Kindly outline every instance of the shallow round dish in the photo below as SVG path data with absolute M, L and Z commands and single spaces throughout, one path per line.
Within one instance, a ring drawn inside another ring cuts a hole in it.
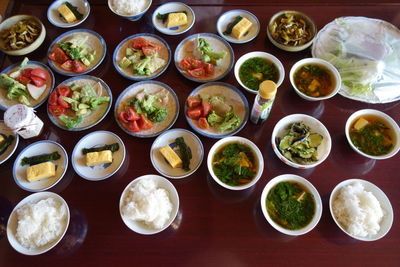
M 245 10 L 241 10 L 237 9 L 238 10 L 231 10 L 224 13 L 220 16 L 217 22 L 217 30 L 219 35 L 231 43 L 235 43 L 239 44 L 246 43 L 251 41 L 259 34 L 260 28 L 260 24 L 258 19 L 255 15 L 250 12 Z M 229 23 L 231 23 L 238 15 L 249 20 L 252 24 L 252 25 L 248 32 L 244 36 L 239 39 L 237 39 L 229 35 L 224 35 L 223 33 L 226 29 Z
M 1 153 L 0 154 L 0 164 L 4 163 L 7 160 L 12 156 L 18 146 L 19 140 L 19 135 L 12 132 L 12 130 L 5 125 L 3 120 L 0 120 L 0 134 L 8 136 L 11 135 L 15 136 L 14 137 L 14 139 L 10 145 Z
M 70 213 L 68 205 L 64 199 L 56 193 L 48 192 L 38 192 L 30 195 L 21 200 L 14 208 L 9 217 L 7 225 L 7 237 L 10 244 L 16 251 L 22 254 L 30 256 L 39 255 L 44 253 L 50 250 L 54 247 L 61 241 L 65 234 L 68 228 L 70 220 Z M 16 230 L 18 226 L 18 219 L 17 215 L 16 210 L 21 207 L 28 203 L 36 203 L 40 201 L 48 198 L 52 198 L 57 200 L 63 204 L 66 208 L 66 221 L 64 227 L 60 236 L 55 240 L 41 247 L 33 249 L 29 249 L 22 246 L 19 242 L 16 237 Z
M 143 8 L 141 11 L 137 12 L 134 14 L 126 14 L 118 13 L 118 12 L 114 10 L 113 3 L 112 5 L 113 0 L 108 0 L 108 5 L 111 11 L 115 14 L 123 18 L 127 19 L 131 21 L 136 21 L 142 18 L 142 17 L 147 11 L 150 7 L 152 3 L 152 0 L 147 0 L 147 5 L 143 6 Z
M 285 117 L 280 120 L 275 126 L 272 133 L 271 138 L 271 143 L 274 151 L 277 156 L 281 161 L 290 166 L 295 168 L 302 169 L 306 169 L 315 167 L 323 162 L 328 156 L 331 150 L 331 137 L 326 127 L 318 120 L 308 115 L 302 114 L 293 114 Z M 310 133 L 318 133 L 323 136 L 322 143 L 318 146 L 317 151 L 318 154 L 316 162 L 309 164 L 301 164 L 293 162 L 283 156 L 278 147 L 277 139 L 283 137 L 288 131 L 287 127 L 291 124 L 297 122 L 302 122 L 306 125 L 310 127 Z
M 312 19 L 302 12 L 290 10 L 285 10 L 277 13 L 272 16 L 268 24 L 267 31 L 267 35 L 272 44 L 281 49 L 290 52 L 294 52 L 301 51 L 311 46 L 315 37 L 317 32 L 317 28 L 316 25 Z M 309 32 L 310 32 L 310 36 L 308 41 L 301 45 L 287 45 L 280 41 L 275 39 L 272 35 L 271 30 L 275 21 L 281 16 L 285 14 L 292 14 L 304 20 L 308 26 Z
M 171 87 L 161 82 L 155 81 L 143 81 L 132 84 L 128 87 L 121 93 L 116 101 L 114 111 L 114 115 L 118 125 L 128 134 L 136 137 L 145 138 L 149 138 L 157 136 L 164 131 L 169 129 L 174 124 L 178 117 L 179 111 L 179 102 L 176 94 Z M 144 94 L 158 94 L 156 93 L 165 95 L 165 100 L 163 106 L 167 108 L 168 114 L 165 120 L 159 123 L 154 123 L 152 128 L 147 130 L 143 130 L 138 132 L 133 132 L 128 130 L 128 128 L 123 125 L 118 118 L 118 115 L 123 111 L 129 100 L 133 97 Z
M 29 68 L 39 68 L 46 71 L 49 74 L 47 75 L 48 79 L 46 82 L 46 89 L 37 100 L 31 97 L 29 92 L 27 97 L 29 102 L 31 103 L 31 107 L 35 109 L 42 105 L 46 100 L 54 86 L 55 80 L 54 75 L 50 68 L 46 65 L 40 62 L 36 61 L 28 61 L 28 62 L 24 69 Z M 20 102 L 16 100 L 9 100 L 7 97 L 7 91 L 4 89 L 0 89 L 0 110 L 6 110 L 7 108 L 16 104 L 20 104 Z M 21 63 L 19 62 L 8 67 L 1 72 L 2 73 L 9 74 L 15 71 L 17 71 Z
M 33 19 L 38 22 L 41 27 L 41 31 L 39 35 L 35 41 L 27 46 L 23 48 L 16 50 L 8 50 L 4 49 L 2 43 L 0 46 L 0 50 L 6 54 L 13 56 L 20 56 L 28 54 L 32 52 L 38 48 L 43 42 L 45 38 L 46 34 L 46 30 L 44 26 L 40 20 L 37 17 L 29 15 L 16 15 L 6 19 L 2 22 L 0 24 L 0 32 L 4 31 L 3 30 L 11 28 L 13 25 L 22 20 L 29 19 Z
M 106 179 L 112 176 L 119 170 L 123 163 L 125 158 L 126 151 L 125 146 L 123 142 L 120 137 L 113 133 L 108 131 L 96 131 L 86 135 L 78 141 L 72 153 L 71 159 L 73 168 L 78 175 L 87 180 L 94 181 L 98 181 Z M 118 143 L 119 147 L 118 151 L 112 153 L 113 161 L 110 163 L 100 165 L 92 166 L 86 166 L 86 156 L 82 152 L 82 148 L 90 148 L 113 144 L 114 143 Z
M 126 226 L 131 230 L 137 233 L 145 235 L 149 235 L 158 233 L 166 229 L 171 225 L 175 218 L 178 212 L 179 208 L 179 196 L 177 191 L 173 184 L 165 178 L 161 176 L 157 175 L 149 174 L 136 178 L 126 186 L 122 193 L 119 203 L 119 208 L 121 217 Z M 127 193 L 129 188 L 139 181 L 141 180 L 145 180 L 148 179 L 153 179 L 155 182 L 158 188 L 162 188 L 166 190 L 169 194 L 169 198 L 172 204 L 172 209 L 169 220 L 166 223 L 161 229 L 154 229 L 147 225 L 142 221 L 138 221 L 132 220 L 123 215 L 122 208 L 124 204 L 125 197 Z
M 305 58 L 295 63 L 292 67 L 289 75 L 292 86 L 297 94 L 302 98 L 306 100 L 312 101 L 316 101 L 325 100 L 330 98 L 334 96 L 339 92 L 341 85 L 341 77 L 337 69 L 329 62 L 322 59 L 316 58 Z M 316 97 L 310 96 L 301 91 L 296 85 L 294 79 L 295 74 L 302 66 L 307 65 L 311 65 L 318 65 L 323 67 L 329 71 L 333 75 L 330 75 L 335 85 L 331 93 L 325 96 L 320 97 Z
M 364 241 L 374 241 L 380 239 L 386 235 L 389 231 L 393 223 L 393 218 L 394 216 L 392 206 L 389 199 L 381 189 L 372 183 L 365 180 L 359 179 L 348 179 L 338 184 L 333 190 L 330 196 L 329 202 L 330 212 L 333 219 L 337 225 L 341 230 L 352 238 Z M 337 220 L 333 211 L 333 203 L 337 196 L 339 192 L 343 187 L 356 183 L 357 182 L 362 184 L 365 191 L 370 192 L 374 195 L 379 202 L 381 207 L 384 211 L 384 216 L 380 224 L 380 229 L 377 234 L 372 236 L 362 237 L 353 235 L 348 232 Z
M 188 97 L 197 95 L 220 96 L 224 97 L 225 103 L 229 105 L 233 108 L 233 112 L 240 118 L 241 122 L 239 126 L 232 130 L 223 132 L 219 132 L 216 128 L 211 127 L 208 129 L 204 129 L 200 128 L 197 121 L 190 118 L 187 114 L 188 108 L 186 102 L 184 108 L 185 116 L 187 121 L 194 131 L 204 136 L 211 138 L 223 138 L 229 136 L 234 135 L 243 129 L 247 122 L 249 115 L 249 105 L 247 99 L 242 92 L 235 87 L 229 84 L 221 82 L 212 82 L 203 84 L 194 89 L 189 95 Z
M 285 71 L 283 66 L 279 59 L 278 59 L 274 56 L 268 53 L 259 51 L 254 51 L 256 52 L 252 52 L 245 54 L 238 59 L 235 64 L 234 70 L 234 74 L 237 81 L 245 90 L 251 93 L 256 94 L 258 93 L 258 90 L 256 91 L 244 85 L 240 78 L 239 73 L 240 68 L 245 61 L 252 58 L 256 58 L 256 57 L 265 59 L 268 61 L 273 63 L 276 67 L 279 73 L 278 77 L 278 81 L 275 82 L 278 88 L 281 85 L 284 79 L 285 75 Z
M 73 39 L 84 39 L 88 38 L 85 44 L 89 46 L 91 49 L 96 51 L 96 54 L 94 55 L 94 59 L 87 68 L 87 70 L 82 72 L 77 73 L 69 71 L 62 69 L 60 64 L 48 59 L 48 63 L 52 70 L 62 75 L 69 76 L 74 76 L 86 74 L 97 68 L 101 63 L 104 59 L 107 52 L 106 43 L 102 36 L 95 32 L 91 30 L 85 29 L 76 29 L 64 33 L 59 36 L 53 41 L 48 50 L 46 55 L 49 55 L 55 47 L 57 47 L 59 42 L 67 42 Z
M 204 149 L 201 140 L 193 133 L 187 130 L 183 129 L 172 129 L 165 132 L 156 138 L 152 145 L 150 154 L 150 158 L 153 166 L 160 174 L 169 178 L 176 179 L 184 178 L 194 173 L 200 166 L 202 162 L 204 155 Z M 189 170 L 187 171 L 181 168 L 172 168 L 161 153 L 159 149 L 168 145 L 175 151 L 179 151 L 179 146 L 176 146 L 175 139 L 179 137 L 183 137 L 185 142 L 190 150 L 192 158 L 190 159 Z
M 128 79 L 137 81 L 153 79 L 161 75 L 166 70 L 170 63 L 171 59 L 171 55 L 172 53 L 170 48 L 166 41 L 160 37 L 156 35 L 148 33 L 139 33 L 126 38 L 118 45 L 114 51 L 113 56 L 113 63 L 115 68 L 118 72 L 120 74 L 124 77 Z M 118 63 L 121 59 L 125 57 L 126 53 L 125 52 L 126 48 L 132 44 L 132 40 L 139 37 L 144 38 L 144 39 L 161 47 L 161 51 L 158 51 L 158 56 L 164 60 L 165 60 L 165 65 L 157 70 L 149 76 L 143 75 L 138 75 L 133 72 L 133 67 L 131 66 L 126 69 L 121 68 Z
M 49 189 L 56 185 L 63 177 L 68 167 L 68 156 L 66 150 L 58 143 L 53 141 L 47 140 L 38 141 L 29 145 L 22 150 L 14 162 L 13 167 L 13 176 L 14 180 L 19 187 L 27 191 L 33 192 L 44 191 Z M 51 161 L 56 165 L 56 172 L 55 176 L 45 179 L 40 180 L 33 182 L 29 182 L 26 178 L 26 171 L 29 166 L 27 165 L 22 166 L 21 162 L 24 157 L 30 157 L 43 154 L 47 154 L 52 153 L 57 151 L 61 155 L 60 159 Z
M 164 34 L 171 35 L 178 35 L 186 32 L 191 29 L 195 22 L 195 14 L 191 7 L 181 2 L 169 2 L 160 6 L 153 12 L 152 19 L 153 26 L 160 32 Z M 157 14 L 164 14 L 172 12 L 182 12 L 182 11 L 186 12 L 187 19 L 187 23 L 186 25 L 169 28 L 167 28 L 166 23 L 159 19 L 157 19 Z
M 112 95 L 111 90 L 107 84 L 102 80 L 96 77 L 87 75 L 72 77 L 64 81 L 57 86 L 54 90 L 56 90 L 58 86 L 64 86 L 62 85 L 70 86 L 74 84 L 82 86 L 88 84 L 97 89 L 100 84 L 101 88 L 101 96 L 109 96 L 111 101 L 102 104 L 96 109 L 83 115 L 83 121 L 74 128 L 67 128 L 61 120 L 54 116 L 49 112 L 49 103 L 47 103 L 47 112 L 50 119 L 55 125 L 62 129 L 70 131 L 82 131 L 90 128 L 96 125 L 103 120 L 108 113 L 111 108 L 112 104 Z
M 179 43 L 175 51 L 174 58 L 175 65 L 179 72 L 186 78 L 193 81 L 202 83 L 207 82 L 215 81 L 219 80 L 223 78 L 229 73 L 233 66 L 234 58 L 234 53 L 232 48 L 229 43 L 222 38 L 217 35 L 209 33 L 199 33 L 187 37 Z M 185 71 L 180 68 L 180 60 L 187 58 L 194 58 L 193 54 L 191 51 L 193 48 L 193 42 L 199 38 L 205 38 L 210 45 L 212 50 L 218 52 L 226 51 L 227 55 L 223 58 L 219 66 L 215 66 L 215 70 L 213 75 L 200 78 L 195 78 L 191 76 Z
M 271 226 L 280 232 L 288 235 L 297 236 L 305 234 L 311 231 L 318 223 L 321 217 L 323 208 L 322 201 L 320 196 L 317 190 L 309 181 L 302 177 L 297 175 L 291 174 L 283 174 L 272 179 L 267 183 L 262 192 L 260 202 L 262 211 L 266 219 Z M 315 201 L 315 213 L 312 219 L 309 224 L 302 228 L 296 230 L 292 230 L 284 228 L 275 222 L 270 216 L 267 209 L 266 204 L 267 197 L 271 189 L 275 186 L 282 182 L 294 182 L 300 184 L 306 188 L 313 196 Z
M 400 128 L 398 124 L 391 117 L 385 113 L 374 109 L 364 109 L 358 111 L 354 113 L 347 119 L 345 127 L 345 133 L 349 144 L 352 148 L 356 152 L 365 157 L 377 160 L 387 159 L 392 157 L 397 154 L 400 149 Z M 377 156 L 370 155 L 361 151 L 360 149 L 355 146 L 351 140 L 350 135 L 350 129 L 354 122 L 355 123 L 357 119 L 364 116 L 368 116 L 369 115 L 375 116 L 381 118 L 386 122 L 387 126 L 391 127 L 393 131 L 394 135 L 395 142 L 393 147 L 389 153 L 383 155 Z
M 71 0 L 67 1 L 73 6 L 76 7 L 78 12 L 79 12 L 83 15 L 82 19 L 69 23 L 65 21 L 58 11 L 57 9 L 66 1 L 64 0 L 57 0 L 52 3 L 49 7 L 47 11 L 47 17 L 50 23 L 57 27 L 63 28 L 67 28 L 74 27 L 79 25 L 86 20 L 90 13 L 90 5 L 88 1 L 86 0 Z
M 264 169 L 264 161 L 263 156 L 257 145 L 248 139 L 242 137 L 236 136 L 230 136 L 232 137 L 227 137 L 220 140 L 213 145 L 209 151 L 207 159 L 207 164 L 208 170 L 214 181 L 223 187 L 230 190 L 235 190 L 235 191 L 247 189 L 251 187 L 256 184 L 261 177 Z M 236 186 L 232 186 L 225 183 L 220 180 L 214 173 L 212 164 L 215 153 L 222 147 L 230 143 L 239 143 L 247 146 L 251 148 L 255 157 L 255 161 L 256 161 L 258 165 L 258 169 L 256 174 L 254 178 L 248 183 L 243 185 Z

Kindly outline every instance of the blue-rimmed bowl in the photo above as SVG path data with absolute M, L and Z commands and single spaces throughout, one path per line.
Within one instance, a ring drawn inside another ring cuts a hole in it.
M 84 21 L 86 20 L 90 13 L 90 5 L 88 1 L 86 0 L 69 0 L 68 2 L 73 6 L 77 8 L 78 12 L 79 12 L 83 15 L 82 19 L 69 23 L 64 20 L 57 9 L 64 3 L 65 3 L 65 0 L 55 0 L 49 7 L 47 11 L 47 17 L 50 23 L 57 27 L 63 28 L 67 28 L 74 27 L 79 25 Z
M 48 73 L 48 80 L 46 83 L 46 89 L 37 101 L 28 94 L 28 100 L 32 103 L 31 107 L 35 109 L 42 105 L 46 100 L 54 86 L 55 82 L 54 74 L 48 66 L 40 62 L 36 61 L 28 61 L 27 65 L 23 68 L 40 68 L 44 70 Z M 9 100 L 7 97 L 7 90 L 3 89 L 0 89 L 0 109 L 5 110 L 11 106 L 21 103 L 17 100 Z M 21 62 L 14 64 L 9 66 L 0 73 L 9 74 L 15 71 L 17 71 L 21 63 Z
M 143 138 L 149 138 L 157 136 L 164 131 L 169 129 L 176 121 L 178 117 L 179 113 L 179 103 L 178 98 L 176 94 L 171 87 L 161 82 L 155 81 L 142 81 L 133 84 L 126 88 L 119 96 L 116 101 L 114 111 L 114 115 L 118 125 L 123 130 L 128 134 L 136 137 Z M 166 92 L 166 97 L 168 97 L 168 101 L 165 101 L 166 105 L 163 105 L 167 108 L 168 112 L 167 118 L 162 122 L 158 123 L 154 123 L 152 129 L 145 130 L 138 132 L 131 132 L 119 121 L 118 116 L 120 112 L 124 111 L 128 101 L 139 93 L 143 94 L 155 94 L 161 91 Z
M 199 33 L 187 37 L 180 42 L 177 47 L 175 51 L 174 58 L 175 65 L 179 72 L 186 78 L 193 81 L 202 83 L 216 81 L 221 79 L 225 77 L 231 70 L 233 66 L 234 62 L 234 53 L 232 48 L 228 42 L 222 38 L 215 34 L 207 33 Z M 213 51 L 217 52 L 226 51 L 227 55 L 223 59 L 220 65 L 215 67 L 214 75 L 202 78 L 195 78 L 191 76 L 185 71 L 181 69 L 179 65 L 181 60 L 189 57 L 194 58 L 193 54 L 190 49 L 192 46 L 190 42 L 196 41 L 197 38 L 205 38 L 210 45 Z
M 239 44 L 246 43 L 251 41 L 259 34 L 260 28 L 260 23 L 258 19 L 255 15 L 248 11 L 244 10 L 237 9 L 235 10 L 231 10 L 224 13 L 220 16 L 217 22 L 217 30 L 219 35 L 231 43 L 235 43 Z M 228 24 L 234 21 L 237 16 L 240 16 L 249 20 L 252 24 L 252 25 L 247 33 L 239 39 L 234 38 L 230 35 L 224 35 L 223 32 L 226 31 Z
M 0 152 L 0 164 L 4 163 L 7 160 L 12 156 L 18 146 L 19 140 L 19 135 L 13 132 L 12 129 L 8 128 L 5 124 L 3 120 L 0 120 L 0 134 L 6 135 L 7 136 L 12 135 L 14 136 L 14 140 L 13 141 L 1 154 Z
M 112 176 L 119 170 L 123 163 L 125 158 L 126 152 L 125 146 L 123 142 L 120 137 L 113 133 L 108 131 L 95 131 L 84 136 L 76 145 L 72 153 L 71 159 L 72 165 L 76 173 L 83 178 L 87 180 L 94 181 L 98 181 L 106 179 Z M 94 166 L 86 166 L 86 156 L 82 152 L 82 148 L 90 148 L 113 144 L 114 143 L 118 143 L 119 147 L 118 151 L 113 152 L 113 159 L 112 163 L 105 164 Z
M 74 76 L 86 74 L 97 68 L 101 63 L 104 59 L 107 51 L 106 43 L 102 36 L 95 32 L 91 30 L 85 29 L 76 29 L 64 33 L 57 37 L 52 43 L 47 51 L 47 55 L 49 55 L 59 42 L 63 41 L 64 42 L 70 40 L 73 38 L 83 38 L 88 37 L 88 40 L 84 43 L 97 52 L 94 56 L 94 59 L 87 68 L 87 70 L 79 73 L 76 73 L 71 71 L 63 70 L 61 67 L 61 65 L 48 59 L 48 63 L 52 70 L 62 75 L 69 76 Z
M 162 175 L 168 177 L 172 179 L 177 179 L 184 178 L 194 173 L 200 166 L 202 162 L 204 155 L 204 149 L 201 140 L 193 133 L 185 129 L 172 129 L 163 133 L 157 137 L 153 143 L 151 148 L 150 157 L 153 167 Z M 163 147 L 169 145 L 174 150 L 176 146 L 175 143 L 175 139 L 179 137 L 183 137 L 184 141 L 187 145 L 191 152 L 192 158 L 190 159 L 189 170 L 187 171 L 181 168 L 172 168 L 170 164 L 166 160 L 159 150 Z
M 171 35 L 178 35 L 186 32 L 191 29 L 195 22 L 195 14 L 192 8 L 185 4 L 180 2 L 169 2 L 160 6 L 153 12 L 152 19 L 153 26 L 160 32 L 164 34 Z M 172 12 L 182 12 L 182 11 L 186 12 L 187 20 L 187 24 L 185 25 L 171 28 L 167 28 L 166 23 L 159 19 L 157 19 L 157 14 L 164 14 Z
M 227 83 L 219 82 L 211 82 L 209 83 L 203 84 L 194 89 L 189 95 L 188 97 L 198 95 L 219 96 L 223 96 L 226 104 L 233 106 L 233 112 L 239 117 L 241 121 L 240 125 L 236 128 L 230 131 L 226 132 L 220 132 L 216 129 L 211 127 L 208 129 L 202 129 L 197 125 L 197 121 L 190 118 L 187 115 L 188 108 L 186 102 L 184 108 L 185 116 L 187 121 L 194 131 L 204 136 L 211 138 L 223 138 L 229 136 L 234 135 L 244 128 L 249 116 L 249 105 L 247 100 L 243 93 L 235 87 Z
M 19 187 L 27 191 L 34 192 L 44 191 L 49 189 L 56 185 L 63 177 L 67 169 L 68 165 L 68 156 L 66 150 L 58 143 L 53 141 L 47 140 L 43 140 L 31 144 L 24 148 L 17 157 L 13 165 L 13 176 L 14 180 Z M 60 159 L 52 161 L 56 166 L 56 175 L 52 177 L 45 179 L 40 180 L 33 182 L 29 182 L 26 178 L 27 165 L 21 166 L 21 160 L 25 157 L 30 157 L 43 154 L 47 154 L 52 153 L 57 151 L 61 155 Z
M 112 3 L 113 2 L 112 0 L 108 0 L 108 5 L 111 11 L 115 14 L 123 18 L 127 19 L 131 21 L 136 21 L 142 18 L 142 17 L 147 11 L 150 7 L 152 3 L 152 0 L 147 0 L 147 5 L 143 7 L 144 8 L 140 11 L 134 14 L 125 14 L 121 12 L 117 12 L 119 11 L 117 9 L 116 11 Z
M 102 85 L 102 96 L 109 96 L 111 100 L 107 103 L 103 103 L 95 110 L 93 110 L 84 115 L 83 121 L 75 128 L 67 128 L 61 120 L 52 115 L 49 111 L 49 102 L 47 105 L 47 112 L 50 119 L 55 125 L 62 129 L 70 131 L 82 131 L 90 128 L 96 125 L 103 120 L 108 113 L 111 108 L 112 104 L 112 93 L 110 88 L 104 81 L 99 78 L 93 76 L 87 75 L 72 77 L 64 81 L 57 86 L 54 90 L 59 86 L 65 85 L 69 86 L 74 83 L 80 86 L 88 84 L 95 86 Z
M 154 34 L 146 33 L 142 33 L 138 34 L 132 35 L 126 38 L 121 42 L 119 44 L 114 51 L 113 56 L 113 64 L 115 68 L 118 72 L 120 74 L 124 77 L 131 80 L 138 81 L 153 79 L 161 75 L 166 70 L 170 63 L 172 57 L 172 53 L 170 48 L 168 44 L 165 40 L 158 36 Z M 125 51 L 127 47 L 131 44 L 133 39 L 138 38 L 136 37 L 141 37 L 145 39 L 162 47 L 162 48 L 158 53 L 159 57 L 165 60 L 166 64 L 162 67 L 155 71 L 152 75 L 148 76 L 144 75 L 138 75 L 134 73 L 132 67 L 126 69 L 122 69 L 117 63 L 126 55 Z

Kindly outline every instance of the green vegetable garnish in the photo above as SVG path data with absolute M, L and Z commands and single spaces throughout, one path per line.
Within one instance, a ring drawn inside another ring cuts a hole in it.
M 64 114 L 61 115 L 57 117 L 64 123 L 67 128 L 74 128 L 83 121 L 83 116 L 81 115 L 79 115 L 75 117 L 70 117 Z
M 274 63 L 270 62 L 263 58 L 258 57 L 254 57 L 247 60 L 240 66 L 239 71 L 239 77 L 243 84 L 247 87 L 258 92 L 259 88 L 259 84 L 266 80 L 271 80 L 277 83 L 279 74 L 278 70 Z
M 10 146 L 14 139 L 14 136 L 12 135 L 7 136 L 3 134 L 1 134 L 4 138 L 4 139 L 0 144 L 0 155 L 4 153 L 9 146 Z
M 236 16 L 233 21 L 228 24 L 226 30 L 222 33 L 225 35 L 230 35 L 232 32 L 233 27 L 242 20 L 243 17 L 241 16 Z
M 224 58 L 227 54 L 226 50 L 221 52 L 216 52 L 212 50 L 210 44 L 203 38 L 199 38 L 198 40 L 198 44 L 196 50 L 200 52 L 201 52 L 201 61 L 215 65 L 219 65 L 219 61 Z
M 61 156 L 56 150 L 55 152 L 48 154 L 43 154 L 35 156 L 30 157 L 26 157 L 22 158 L 21 163 L 22 166 L 27 165 L 34 165 L 49 161 L 53 160 L 57 160 L 61 158 Z
M 179 147 L 179 156 L 181 159 L 183 163 L 182 168 L 183 169 L 187 171 L 191 170 L 190 169 L 189 167 L 190 163 L 190 158 L 191 160 L 192 156 L 190 149 L 185 142 L 183 137 L 179 137 L 175 139 L 175 141 Z
M 85 148 L 82 149 L 82 153 L 85 154 L 92 152 L 98 152 L 106 150 L 110 150 L 111 152 L 115 152 L 119 150 L 119 144 L 117 143 L 113 143 L 113 144 L 101 146 L 102 147 Z
M 177 11 L 173 12 L 170 12 L 162 14 L 161 13 L 157 13 L 156 17 L 157 19 L 162 20 L 163 24 L 164 22 L 165 24 L 168 18 L 169 14 L 174 13 L 182 13 L 187 14 L 187 12 L 185 11 Z
M 25 104 L 29 106 L 30 104 L 28 98 L 28 93 L 25 85 L 24 85 L 10 77 L 6 74 L 2 73 L 1 75 L 0 73 L 0 88 L 3 88 L 7 90 L 7 98 L 10 100 L 17 100 L 21 103 Z
M 147 95 L 141 100 L 137 99 L 139 98 L 133 97 L 133 98 L 129 100 L 128 105 L 133 107 L 138 114 L 144 114 L 151 121 L 155 123 L 161 122 L 165 120 L 167 118 L 168 112 L 166 108 L 160 106 L 161 104 L 161 100 L 158 96 L 154 95 Z

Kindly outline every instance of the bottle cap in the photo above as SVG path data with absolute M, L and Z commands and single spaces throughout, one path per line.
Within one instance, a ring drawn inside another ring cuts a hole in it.
M 276 83 L 270 80 L 264 80 L 259 86 L 259 94 L 262 98 L 269 99 L 275 97 L 277 89 Z

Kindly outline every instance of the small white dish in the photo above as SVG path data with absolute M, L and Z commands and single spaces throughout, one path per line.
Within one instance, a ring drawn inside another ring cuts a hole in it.
M 4 163 L 7 160 L 12 156 L 18 146 L 19 142 L 19 135 L 12 132 L 12 130 L 5 125 L 3 120 L 0 120 L 0 134 L 5 135 L 7 136 L 12 135 L 14 136 L 14 140 L 12 142 L 0 155 L 0 164 Z
M 20 253 L 25 255 L 32 256 L 42 254 L 48 251 L 57 245 L 61 241 L 65 234 L 68 228 L 70 220 L 70 213 L 68 205 L 64 199 L 56 193 L 48 192 L 38 192 L 30 195 L 21 200 L 14 208 L 9 217 L 7 225 L 7 237 L 10 244 L 16 251 Z M 61 235 L 55 240 L 41 247 L 33 249 L 29 249 L 22 246 L 18 241 L 16 237 L 16 231 L 18 224 L 18 219 L 17 215 L 16 210 L 21 207 L 28 203 L 36 203 L 40 201 L 48 198 L 52 198 L 57 200 L 63 204 L 66 208 L 66 221 Z
M 232 43 L 243 44 L 252 41 L 259 34 L 260 28 L 260 23 L 257 17 L 249 11 L 236 9 L 238 10 L 231 10 L 224 13 L 220 16 L 217 22 L 217 30 L 220 36 Z M 237 39 L 229 35 L 224 35 L 223 33 L 226 29 L 229 24 L 234 21 L 237 16 L 240 16 L 249 20 L 253 24 L 249 30 L 247 34 L 245 34 L 241 39 Z
M 94 181 L 98 181 L 106 179 L 112 176 L 119 170 L 123 163 L 125 158 L 126 152 L 125 146 L 123 142 L 120 137 L 113 133 L 108 131 L 95 131 L 84 136 L 76 145 L 72 153 L 71 159 L 73 168 L 78 175 L 87 180 Z M 113 159 L 112 163 L 105 164 L 94 166 L 86 166 L 86 156 L 82 152 L 82 148 L 90 148 L 113 144 L 114 143 L 118 143 L 119 147 L 118 151 L 112 153 L 113 155 Z
M 267 183 L 262 192 L 260 202 L 262 211 L 266 219 L 271 226 L 280 232 L 288 235 L 297 236 L 305 234 L 315 228 L 321 218 L 323 207 L 321 198 L 317 190 L 309 181 L 302 177 L 297 175 L 291 174 L 283 174 L 272 179 Z M 291 230 L 284 228 L 275 222 L 270 216 L 267 209 L 266 204 L 267 197 L 271 189 L 275 186 L 282 182 L 294 182 L 300 184 L 306 188 L 313 196 L 315 201 L 315 213 L 312 219 L 309 224 L 302 228 L 295 230 Z
M 156 138 L 153 143 L 151 148 L 150 157 L 152 163 L 154 168 L 161 174 L 172 179 L 177 179 L 184 178 L 194 173 L 200 166 L 202 162 L 204 155 L 204 149 L 201 140 L 193 133 L 187 130 L 183 129 L 172 129 L 165 132 Z M 175 146 L 175 139 L 179 137 L 183 137 L 185 142 L 189 148 L 191 152 L 192 157 L 190 160 L 189 170 L 187 171 L 181 168 L 172 168 L 170 164 L 168 163 L 159 150 L 161 148 L 170 145 L 174 150 Z
M 160 232 L 166 229 L 171 225 L 175 218 L 178 212 L 179 208 L 179 196 L 177 191 L 173 184 L 165 178 L 161 176 L 157 175 L 150 174 L 148 175 L 144 175 L 136 178 L 127 185 L 123 191 L 120 198 L 119 205 L 120 216 L 127 227 L 131 230 L 139 234 L 148 235 L 155 234 Z M 172 204 L 172 209 L 169 220 L 165 224 L 161 229 L 154 229 L 145 224 L 143 221 L 135 221 L 130 219 L 123 215 L 122 208 L 124 204 L 126 195 L 129 188 L 139 181 L 146 179 L 150 179 L 154 180 L 158 188 L 163 188 L 168 192 L 169 198 Z
M 53 141 L 47 140 L 38 141 L 29 145 L 22 150 L 15 160 L 13 167 L 13 176 L 14 180 L 19 187 L 27 191 L 34 192 L 44 191 L 49 189 L 56 185 L 63 177 L 68 167 L 68 155 L 65 149 L 58 143 Z M 57 152 L 62 156 L 58 160 L 52 161 L 56 166 L 56 172 L 55 176 L 45 179 L 40 180 L 33 182 L 29 182 L 26 178 L 26 172 L 28 165 L 21 166 L 21 162 L 24 157 L 30 157 L 43 154 L 47 154 Z
M 79 12 L 83 15 L 82 19 L 76 21 L 71 23 L 66 22 L 62 17 L 58 11 L 57 8 L 67 1 L 64 0 L 55 0 L 49 7 L 47 11 L 47 17 L 50 23 L 57 27 L 63 28 L 67 28 L 74 27 L 79 25 L 86 20 L 90 13 L 90 5 L 88 1 L 86 0 L 70 0 L 68 1 L 72 6 L 76 7 L 78 12 Z
M 381 189 L 372 183 L 365 180 L 359 179 L 348 179 L 336 185 L 332 192 L 330 196 L 329 202 L 330 212 L 333 219 L 339 228 L 345 233 L 351 237 L 363 241 L 374 241 L 380 239 L 386 235 L 390 230 L 393 223 L 394 214 L 392 206 L 389 199 Z M 362 184 L 365 191 L 370 192 L 374 195 L 379 202 L 381 207 L 384 211 L 384 216 L 380 224 L 380 228 L 379 232 L 375 235 L 370 237 L 362 237 L 353 235 L 347 232 L 345 228 L 339 223 L 334 214 L 333 209 L 333 202 L 336 198 L 339 192 L 343 187 L 356 183 L 357 182 Z
M 295 168 L 302 169 L 306 169 L 315 167 L 320 164 L 328 157 L 331 150 L 332 143 L 331 138 L 329 132 L 325 126 L 318 120 L 308 115 L 302 114 L 293 114 L 285 117 L 280 120 L 275 126 L 272 133 L 271 138 L 271 143 L 274 151 L 276 155 L 281 161 L 290 166 Z M 322 143 L 317 147 L 318 158 L 317 162 L 309 164 L 301 164 L 293 162 L 283 156 L 278 147 L 277 139 L 283 137 L 288 131 L 288 127 L 291 123 L 302 122 L 309 127 L 311 133 L 318 133 L 323 136 Z
M 195 14 L 192 8 L 185 4 L 180 2 L 168 2 L 158 7 L 153 13 L 152 20 L 153 26 L 160 32 L 167 35 L 178 35 L 186 32 L 191 29 L 195 22 Z M 157 19 L 157 14 L 165 14 L 172 12 L 186 12 L 187 20 L 187 24 L 185 25 L 171 28 L 167 28 L 165 23 L 163 23 L 162 19 Z

